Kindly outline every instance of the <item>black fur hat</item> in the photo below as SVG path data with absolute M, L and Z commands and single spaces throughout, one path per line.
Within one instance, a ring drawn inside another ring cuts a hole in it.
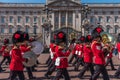
M 23 33 L 24 39 L 25 40 L 29 41 L 29 34 L 26 32 Z
M 58 44 L 62 42 L 66 42 L 65 43 L 67 42 L 66 35 L 63 31 L 61 31 L 57 33 L 56 36 L 56 43 Z
M 13 34 L 12 39 L 12 41 L 14 44 L 19 42 L 23 42 L 24 40 L 24 35 L 22 31 L 17 31 Z
M 120 33 L 119 33 L 117 38 L 117 42 L 120 42 Z
M 9 39 L 5 38 L 7 39 L 4 39 L 4 44 L 9 44 Z
M 80 40 L 80 43 L 84 43 L 85 41 L 85 37 L 83 36 L 81 36 L 79 40 Z
M 94 39 L 98 37 L 102 37 L 100 35 L 100 33 L 104 31 L 101 27 L 96 27 L 92 32 L 92 39 Z
M 87 35 L 85 41 L 86 42 L 91 42 L 92 40 L 92 36 L 91 35 Z

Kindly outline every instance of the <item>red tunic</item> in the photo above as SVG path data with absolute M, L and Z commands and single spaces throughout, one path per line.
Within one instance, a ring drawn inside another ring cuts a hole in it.
M 96 42 L 98 41 L 93 41 L 91 45 L 91 47 L 93 54 L 94 57 L 93 62 L 96 64 L 104 65 L 105 64 L 105 60 L 103 50 L 102 52 L 102 47 L 101 43 Z
M 11 51 L 11 57 L 10 70 L 17 71 L 23 71 L 23 63 L 22 62 L 26 60 L 22 58 L 21 50 L 16 48 L 13 48 Z
M 81 58 L 83 57 L 83 45 L 81 44 L 80 43 L 77 49 L 78 51 L 78 57 Z
M 83 49 L 84 53 L 83 52 L 84 58 L 84 62 L 91 63 L 92 63 L 93 59 L 92 61 L 93 56 L 91 48 L 89 45 L 84 45 Z
M 72 49 L 72 54 L 76 54 L 77 56 L 76 52 L 79 46 L 79 44 L 76 44 L 73 50 Z
M 3 45 L 0 51 L 2 54 L 2 56 L 10 56 L 9 52 L 5 50 L 7 47 L 8 46 Z
M 22 44 L 20 47 L 20 49 L 23 53 L 31 50 L 32 49 L 28 48 L 29 47 L 25 44 Z
M 68 61 L 67 57 L 70 55 L 70 51 L 69 50 L 65 52 L 64 53 L 63 49 L 59 48 L 59 45 L 58 47 L 57 45 L 55 50 L 57 58 L 60 58 L 60 65 L 55 67 L 60 68 L 67 68 L 68 66 Z
M 116 46 L 118 50 L 118 53 L 120 53 L 120 42 L 118 42 Z

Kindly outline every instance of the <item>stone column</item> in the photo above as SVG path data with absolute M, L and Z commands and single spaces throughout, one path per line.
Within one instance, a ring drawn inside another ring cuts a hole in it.
M 65 24 L 67 28 L 68 26 L 68 12 L 66 10 L 66 24 Z
M 61 12 L 59 12 L 59 28 L 61 28 Z
M 73 29 L 75 29 L 76 22 L 75 21 L 75 12 L 73 12 Z

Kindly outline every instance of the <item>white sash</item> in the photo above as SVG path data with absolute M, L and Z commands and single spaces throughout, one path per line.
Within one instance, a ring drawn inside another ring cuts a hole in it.
M 60 57 L 56 58 L 55 65 L 58 66 L 60 65 L 60 58 L 58 58 Z
M 78 55 L 81 55 L 81 51 L 79 51 Z
M 78 51 L 75 51 L 76 56 L 78 53 Z
M 50 53 L 51 59 L 53 59 L 54 55 L 50 47 L 50 51 L 49 49 Z

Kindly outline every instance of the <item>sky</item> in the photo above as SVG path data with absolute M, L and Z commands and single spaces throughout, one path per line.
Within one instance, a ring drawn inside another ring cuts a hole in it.
M 0 2 L 14 3 L 45 3 L 46 0 L 0 0 Z M 81 0 L 82 3 L 120 3 L 120 0 Z

